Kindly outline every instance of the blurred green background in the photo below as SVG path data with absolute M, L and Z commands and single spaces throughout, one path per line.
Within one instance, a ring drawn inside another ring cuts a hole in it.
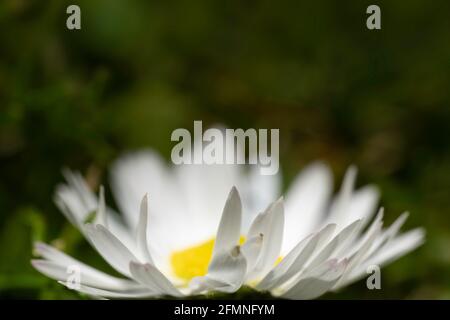
M 450 2 L 446 0 L 376 1 L 213 1 L 209 0 L 187 1 L 88 0 L 84 1 L 38 0 L 1 0 L 0 5 L 0 298 L 60 299 L 80 297 L 36 272 L 30 265 L 32 240 L 51 241 L 71 254 L 97 266 L 108 268 L 57 210 L 52 201 L 55 185 L 62 181 L 61 168 L 65 166 L 83 172 L 93 186 L 107 182 L 107 167 L 123 151 L 152 146 L 169 159 L 171 147 L 170 134 L 176 127 L 192 128 L 193 120 L 203 120 L 205 126 L 219 122 L 233 128 L 280 128 L 280 159 L 286 185 L 305 164 L 314 159 L 323 159 L 332 166 L 339 184 L 346 166 L 354 162 L 360 169 L 358 184 L 377 183 L 382 191 L 382 204 L 386 209 L 386 222 L 391 223 L 404 209 L 412 212 L 405 228 L 424 226 L 427 231 L 427 242 L 423 247 L 382 270 L 382 290 L 368 291 L 363 280 L 337 294 L 329 294 L 323 298 L 351 298 L 450 299 L 450 19 Z M 79 3 L 82 14 L 82 30 L 69 32 L 66 27 L 66 6 Z M 382 30 L 370 31 L 366 28 L 366 7 L 377 3 L 382 9 Z

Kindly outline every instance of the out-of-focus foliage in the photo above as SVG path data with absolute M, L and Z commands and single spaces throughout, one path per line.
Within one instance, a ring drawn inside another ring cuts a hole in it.
M 87 0 L 83 1 L 39 0 L 1 0 L 0 5 L 0 296 L 4 298 L 80 298 L 53 281 L 45 278 L 32 269 L 29 262 L 32 255 L 31 242 L 37 239 L 51 241 L 68 252 L 101 267 L 107 268 L 57 210 L 51 201 L 55 185 L 63 180 L 59 170 L 65 165 L 82 171 L 94 186 L 107 182 L 107 167 L 115 157 L 127 150 L 151 146 L 168 157 L 171 149 L 170 134 L 177 127 L 192 128 L 193 120 L 203 120 L 205 125 L 220 123 L 236 128 L 280 128 L 282 169 L 287 182 L 310 160 L 320 158 L 330 163 L 340 179 L 347 164 L 356 163 L 360 170 L 359 183 L 374 182 L 380 186 L 388 224 L 404 210 L 412 212 L 406 228 L 423 225 L 427 230 L 427 242 L 422 248 L 382 270 L 382 290 L 368 291 L 363 281 L 327 298 L 450 298 L 450 17 L 450 2 L 446 0 L 377 1 L 382 10 L 382 31 L 368 31 L 365 26 L 367 1 L 209 1 L 187 1 Z M 82 30 L 70 31 L 65 28 L 66 6 L 78 3 L 82 11 Z

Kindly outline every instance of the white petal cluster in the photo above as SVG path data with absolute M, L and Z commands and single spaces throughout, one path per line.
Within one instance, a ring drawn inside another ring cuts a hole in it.
M 368 267 L 374 265 L 381 266 L 415 249 L 425 240 L 422 228 L 400 234 L 400 229 L 408 216 L 405 212 L 389 228 L 383 229 L 383 209 L 377 209 L 379 193 L 374 186 L 366 186 L 355 190 L 356 168 L 349 167 L 337 196 L 332 195 L 333 178 L 329 168 L 320 162 L 307 167 L 295 178 L 288 191 L 285 199 L 280 198 L 280 176 L 260 176 L 257 169 L 246 171 L 240 166 L 199 165 L 168 167 L 152 150 L 126 155 L 117 161 L 111 172 L 112 187 L 121 215 L 105 205 L 104 191 L 101 187 L 98 197 L 90 190 L 80 174 L 65 171 L 67 183 L 58 187 L 55 199 L 57 205 L 71 223 L 79 229 L 89 242 L 108 263 L 124 277 L 118 278 L 93 268 L 46 244 L 37 243 L 35 247 L 41 258 L 32 261 L 33 266 L 45 275 L 67 285 L 67 269 L 75 265 L 80 271 L 80 282 L 76 290 L 94 297 L 115 298 L 139 298 L 167 296 L 180 297 L 211 292 L 234 292 L 244 285 L 288 299 L 313 299 L 327 292 L 336 290 L 365 276 Z M 194 277 L 187 284 L 173 274 L 170 258 L 172 253 L 198 244 L 215 238 L 211 259 L 205 275 Z

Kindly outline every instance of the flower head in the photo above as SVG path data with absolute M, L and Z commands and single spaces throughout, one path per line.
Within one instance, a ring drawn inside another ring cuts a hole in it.
M 68 183 L 57 188 L 55 200 L 58 206 L 72 224 L 78 228 L 90 243 L 107 262 L 124 277 L 118 278 L 93 268 L 46 244 L 36 243 L 36 250 L 42 258 L 32 261 L 34 268 L 67 286 L 67 269 L 75 264 L 81 273 L 77 290 L 92 296 L 111 298 L 142 298 L 168 295 L 178 297 L 211 292 L 234 292 L 244 285 L 285 298 L 294 299 L 311 299 L 360 279 L 371 265 L 383 265 L 413 250 L 424 241 L 423 229 L 416 229 L 403 234 L 398 233 L 408 215 L 403 213 L 388 229 L 382 229 L 383 209 L 377 210 L 378 190 L 370 185 L 354 191 L 356 172 L 354 167 L 349 167 L 338 195 L 332 198 L 332 176 L 328 167 L 321 163 L 314 163 L 303 170 L 293 182 L 285 198 L 279 197 L 280 176 L 262 176 L 255 170 L 244 171 L 242 167 L 233 165 L 189 165 L 170 168 L 153 152 L 146 151 L 128 155 L 118 160 L 111 170 L 112 189 L 122 216 L 105 205 L 104 191 L 101 186 L 98 198 L 90 189 L 79 173 L 64 172 Z

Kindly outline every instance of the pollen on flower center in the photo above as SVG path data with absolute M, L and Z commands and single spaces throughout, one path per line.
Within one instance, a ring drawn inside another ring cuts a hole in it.
M 212 254 L 214 246 L 215 238 L 204 242 L 172 253 L 170 259 L 172 270 L 175 276 L 183 280 L 188 281 L 197 276 L 203 276 L 207 274 L 208 266 L 212 257 Z M 245 237 L 241 236 L 240 239 L 240 244 L 245 243 Z

